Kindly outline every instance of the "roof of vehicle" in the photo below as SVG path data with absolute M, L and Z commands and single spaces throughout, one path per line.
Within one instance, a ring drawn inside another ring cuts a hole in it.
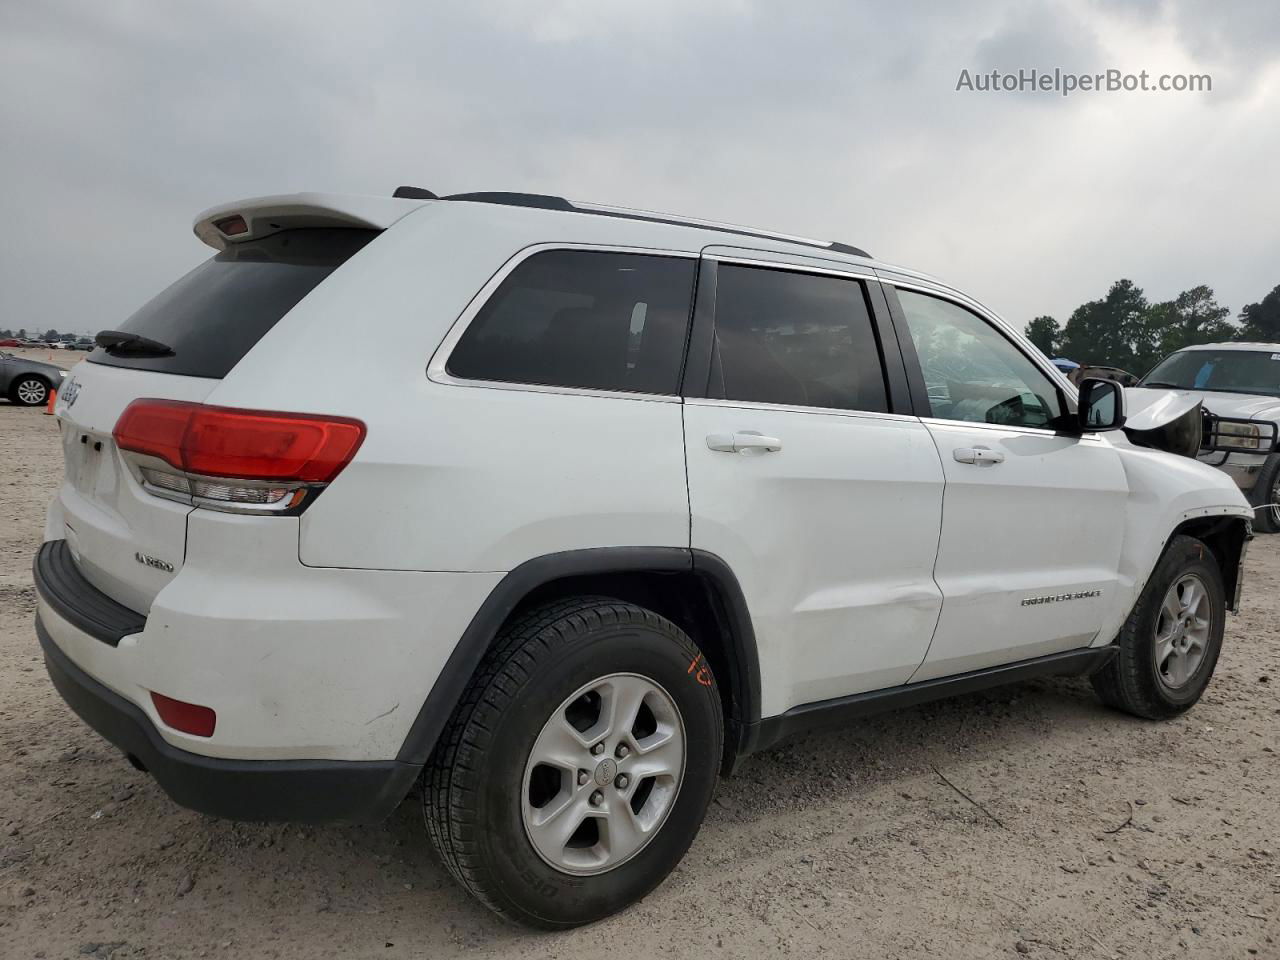
M 220 204 L 201 212 L 192 227 L 199 239 L 216 249 L 285 229 L 313 226 L 387 229 L 405 216 L 425 206 L 442 202 L 483 204 L 525 209 L 531 213 L 603 217 L 700 232 L 697 245 L 743 245 L 744 238 L 753 241 L 753 247 L 777 252 L 851 262 L 948 287 L 924 272 L 875 260 L 865 250 L 842 242 L 818 240 L 745 226 L 622 207 L 572 201 L 559 196 L 506 192 L 475 192 L 439 197 L 424 188 L 400 187 L 392 197 L 350 194 L 304 193 L 258 197 Z
M 1280 343 L 1252 342 L 1233 341 L 1202 344 L 1185 347 L 1176 352 L 1202 351 L 1206 350 L 1223 351 L 1269 351 L 1280 352 Z

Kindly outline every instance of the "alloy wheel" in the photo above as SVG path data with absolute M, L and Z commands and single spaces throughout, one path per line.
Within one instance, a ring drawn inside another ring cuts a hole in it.
M 686 738 L 682 717 L 672 697 L 656 682 L 635 674 L 611 674 L 587 683 L 562 702 L 545 723 L 532 748 L 524 773 L 521 805 L 526 834 L 539 856 L 553 868 L 575 875 L 594 875 L 616 868 L 639 853 L 660 830 L 678 795 L 685 768 Z
M 1160 683 L 1170 690 L 1181 690 L 1192 680 L 1204 659 L 1208 648 L 1212 614 L 1207 587 L 1197 574 L 1187 574 L 1176 580 L 1166 593 L 1158 614 L 1154 639 L 1156 672 Z
M 16 396 L 25 405 L 38 405 L 47 401 L 48 394 L 48 388 L 42 381 L 34 378 L 29 378 L 19 382 L 15 389 Z

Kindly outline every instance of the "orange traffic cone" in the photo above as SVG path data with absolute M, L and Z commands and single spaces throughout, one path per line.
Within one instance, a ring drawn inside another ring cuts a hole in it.
M 57 397 L 57 393 L 56 389 L 50 389 L 45 415 L 53 415 Z

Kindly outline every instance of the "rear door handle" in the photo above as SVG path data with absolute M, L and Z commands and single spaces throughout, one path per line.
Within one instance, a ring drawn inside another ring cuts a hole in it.
M 993 465 L 1001 463 L 1005 460 L 1005 456 L 1002 452 L 994 450 L 984 446 L 977 446 L 970 448 L 957 448 L 953 450 L 954 459 L 960 463 L 984 465 Z
M 706 439 L 707 445 L 710 450 L 721 452 L 742 453 L 750 451 L 759 452 L 778 452 L 782 446 L 781 439 L 765 436 L 753 431 L 741 431 L 733 433 L 718 433 L 708 435 Z

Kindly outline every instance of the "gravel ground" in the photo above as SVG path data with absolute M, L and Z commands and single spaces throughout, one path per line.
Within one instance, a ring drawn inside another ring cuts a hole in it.
M 34 634 L 30 563 L 61 468 L 54 419 L 0 402 L 0 957 L 535 957 L 663 956 L 1002 957 L 1280 957 L 1280 631 L 1280 537 L 1258 538 L 1250 554 L 1244 612 L 1229 621 L 1225 652 L 1205 700 L 1187 716 L 1163 725 L 1142 722 L 1100 709 L 1084 681 L 1041 681 L 895 713 L 846 730 L 799 740 L 754 758 L 720 788 L 698 840 L 673 876 L 635 909 L 586 929 L 548 936 L 510 927 L 476 905 L 453 884 L 428 847 L 416 796 L 383 825 L 312 827 L 226 823 L 178 808 L 68 711 L 46 678 Z

